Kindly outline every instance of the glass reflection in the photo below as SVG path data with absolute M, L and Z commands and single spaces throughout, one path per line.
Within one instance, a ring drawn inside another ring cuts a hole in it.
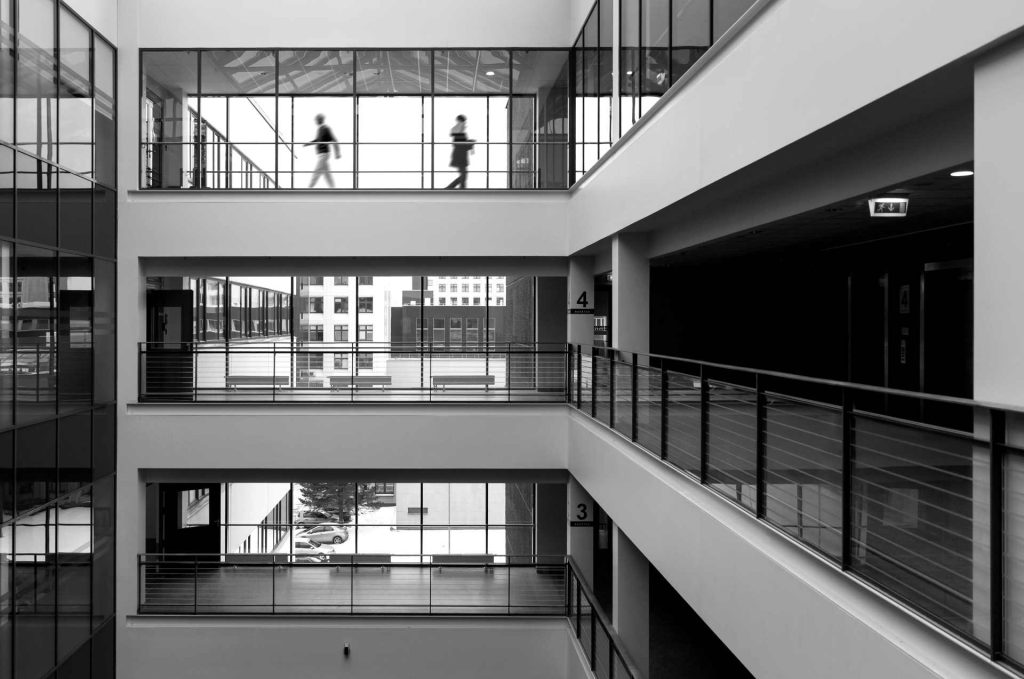
M 13 117 L 14 107 L 14 75 L 15 71 L 14 46 L 14 0 L 0 0 L 0 141 L 13 143 L 14 139 Z
M 14 527 L 16 551 L 14 558 L 13 589 L 15 614 L 15 676 L 37 677 L 43 675 L 53 667 L 56 653 L 56 602 L 57 592 L 56 569 L 56 506 L 51 505 L 18 519 Z
M 0 426 L 10 426 L 14 420 L 14 388 L 17 375 L 14 352 L 14 312 L 15 290 L 13 271 L 12 244 L 0 241 Z
M 55 37 L 54 4 L 52 0 L 19 0 L 18 11 L 17 114 L 16 142 L 24 149 L 44 159 L 52 161 L 57 161 L 57 117 L 56 102 L 57 90 L 55 60 Z
M 17 404 L 17 417 L 19 422 L 37 421 L 54 415 L 56 411 L 56 385 L 57 381 L 56 342 L 57 311 L 56 296 L 56 258 L 53 251 L 27 246 L 19 246 L 17 253 L 17 289 L 15 303 L 18 313 L 16 332 L 17 355 L 15 369 L 15 396 Z
M 62 166 L 85 175 L 91 175 L 93 170 L 92 159 L 92 133 L 93 111 L 91 73 L 91 35 L 89 29 L 66 9 L 62 7 L 60 11 L 60 75 L 58 131 L 60 146 L 59 160 Z

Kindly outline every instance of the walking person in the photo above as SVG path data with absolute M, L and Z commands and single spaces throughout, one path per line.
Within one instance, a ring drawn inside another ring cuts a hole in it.
M 468 156 L 472 152 L 474 140 L 468 139 L 466 131 L 466 117 L 460 114 L 456 118 L 456 123 L 451 129 L 450 134 L 453 146 L 450 162 L 450 166 L 456 168 L 459 174 L 446 188 L 451 189 L 457 188 L 466 189 L 467 173 L 469 163 Z
M 316 164 L 309 187 L 313 189 L 321 175 L 325 178 L 327 185 L 331 188 L 335 188 L 329 164 L 330 147 L 333 146 L 335 160 L 341 158 L 340 147 L 329 126 L 325 125 L 325 118 L 323 114 L 316 114 L 315 120 L 318 127 L 315 139 L 311 142 L 304 144 L 304 146 L 310 146 L 315 144 L 317 157 Z

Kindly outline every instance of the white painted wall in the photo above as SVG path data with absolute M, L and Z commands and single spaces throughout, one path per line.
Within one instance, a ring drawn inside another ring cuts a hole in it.
M 318 0 L 249 0 L 243 5 L 225 0 L 187 0 L 171 3 L 161 0 L 135 0 L 139 6 L 138 30 L 140 45 L 147 47 L 382 47 L 568 47 L 570 3 L 563 0 L 433 0 L 426 2 L 419 0 L 336 0 L 329 2 Z
M 255 528 L 289 492 L 291 487 L 290 483 L 227 483 L 226 520 L 229 525 L 226 534 L 226 544 L 222 546 L 223 553 L 234 553 L 245 540 L 254 532 Z
M 570 416 L 569 471 L 608 513 L 615 523 L 758 679 L 875 679 L 879 677 L 963 679 L 1004 676 L 1000 670 L 886 602 L 851 579 L 792 544 L 712 492 L 668 468 L 615 435 L 575 413 Z
M 1024 281 L 1021 254 L 1024 250 L 1024 232 L 1021 228 L 1020 212 L 1024 192 L 1021 187 L 1021 159 L 1024 155 L 1024 137 L 1020 130 L 1020 122 L 1024 117 L 1024 41 L 1018 41 L 979 63 L 975 80 L 975 119 L 974 334 L 974 395 L 976 399 L 1020 407 L 1024 405 L 1024 308 L 1021 297 Z
M 574 192 L 570 207 L 570 252 L 577 251 L 871 103 L 901 87 L 1024 25 L 1024 5 L 1014 0 L 986 0 L 980 4 L 942 3 L 940 8 L 928 0 L 868 0 L 856 3 L 824 2 L 817 0 L 777 0 L 752 21 L 736 39 L 724 45 L 707 69 L 702 70 L 659 110 Z
M 116 45 L 118 36 L 117 13 L 117 2 L 110 0 L 65 0 L 66 4 L 104 37 Z
M 349 679 L 373 679 L 409 677 L 420 679 L 513 679 L 531 678 L 558 679 L 584 677 L 565 619 L 355 619 L 295 618 L 281 619 L 132 617 L 118 633 L 118 676 L 151 679 L 177 679 L 181 677 L 216 677 L 220 679 L 279 679 L 283 677 L 345 677 Z M 346 660 L 341 652 L 345 643 L 350 644 L 350 655 Z

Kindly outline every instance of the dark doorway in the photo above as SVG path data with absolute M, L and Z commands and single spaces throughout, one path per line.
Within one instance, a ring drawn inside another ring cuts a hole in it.
M 594 534 L 593 547 L 594 579 L 593 588 L 599 606 L 610 618 L 612 614 L 613 568 L 612 537 L 613 524 L 609 516 L 600 506 L 594 503 Z
M 144 394 L 160 394 L 160 401 L 175 400 L 194 400 L 192 341 L 194 332 L 193 325 L 193 299 L 191 290 L 149 290 L 147 294 L 147 336 L 146 357 L 142 364 L 143 373 L 140 378 Z
M 221 484 L 159 484 L 158 498 L 159 508 L 158 533 L 156 547 L 158 552 L 167 555 L 219 555 L 221 551 Z

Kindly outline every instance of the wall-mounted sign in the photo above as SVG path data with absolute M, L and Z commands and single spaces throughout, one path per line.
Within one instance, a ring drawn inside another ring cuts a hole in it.
M 570 527 L 587 527 L 591 528 L 595 525 L 593 521 L 570 521 Z
M 909 205 L 909 199 L 905 197 L 883 197 L 879 198 L 869 199 L 868 203 L 870 217 L 903 217 L 907 216 Z
M 901 285 L 899 291 L 899 314 L 908 314 L 911 312 L 910 293 L 910 285 Z
M 568 313 L 572 315 L 575 314 L 583 314 L 594 315 L 594 309 L 588 307 L 587 291 L 583 291 L 578 297 L 576 301 L 576 306 L 569 308 Z

